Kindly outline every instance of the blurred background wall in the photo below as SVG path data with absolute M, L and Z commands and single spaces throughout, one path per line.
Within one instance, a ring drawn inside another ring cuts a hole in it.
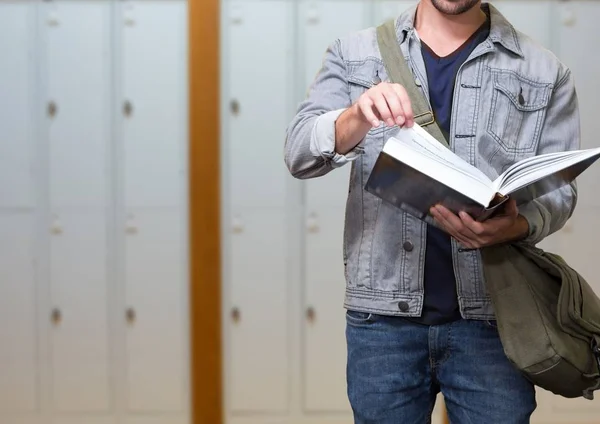
M 201 206 L 204 199 L 188 199 L 189 126 L 189 103 L 202 104 L 201 93 L 188 94 L 188 55 L 188 3 L 184 0 L 0 0 L 0 424 L 188 423 L 191 419 L 190 297 L 188 268 L 200 254 L 189 247 L 189 201 Z M 194 155 L 202 155 L 201 143 L 220 145 L 221 287 L 221 316 L 202 318 L 222 325 L 223 416 L 230 424 L 350 424 L 352 420 L 346 398 L 342 244 L 343 214 L 349 167 L 314 181 L 296 181 L 289 176 L 282 161 L 286 127 L 318 70 L 326 47 L 338 37 L 394 17 L 415 2 L 378 0 L 221 0 L 221 38 L 193 42 L 220 43 L 220 78 L 213 83 L 220 92 L 220 140 L 197 133 Z M 582 117 L 583 147 L 598 147 L 600 96 L 600 60 L 595 52 L 600 38 L 600 1 L 497 0 L 492 2 L 521 30 L 535 38 L 572 68 L 578 87 Z M 542 246 L 563 255 L 600 291 L 594 243 L 599 237 L 597 184 L 600 168 L 592 167 L 581 177 L 579 208 L 567 227 Z M 600 403 L 561 399 L 540 391 L 536 423 L 579 424 L 600 422 Z M 435 421 L 441 423 L 444 415 L 438 407 Z M 202 375 L 194 375 L 194 384 L 202 386 Z
M 119 422 L 180 424 L 189 422 L 188 286 L 187 151 L 188 143 L 187 4 L 184 0 L 152 1 L 69 0 L 61 1 L 1 1 L 0 6 L 0 422 L 4 424 L 31 423 L 99 424 Z

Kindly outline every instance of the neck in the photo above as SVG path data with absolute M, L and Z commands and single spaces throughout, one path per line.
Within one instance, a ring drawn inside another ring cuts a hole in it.
M 443 13 L 436 9 L 430 0 L 421 0 L 417 9 L 415 26 L 420 38 L 433 48 L 437 46 L 438 49 L 444 51 L 450 49 L 454 46 L 459 45 L 466 41 L 486 20 L 486 14 L 482 11 L 479 3 L 469 10 L 459 15 L 448 15 Z

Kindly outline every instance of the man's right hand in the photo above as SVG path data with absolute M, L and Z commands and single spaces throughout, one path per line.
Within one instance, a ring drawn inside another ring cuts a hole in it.
M 390 127 L 394 125 L 412 127 L 414 121 L 414 117 L 410 100 L 405 88 L 399 84 L 381 83 L 364 92 L 356 103 L 343 113 L 336 122 L 336 153 L 345 154 L 352 150 L 366 135 L 370 129 L 378 127 L 382 121 Z

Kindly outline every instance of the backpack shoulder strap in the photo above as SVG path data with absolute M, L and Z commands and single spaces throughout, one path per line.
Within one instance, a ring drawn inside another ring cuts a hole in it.
M 394 20 L 390 20 L 377 27 L 377 38 L 380 51 L 385 67 L 391 82 L 402 85 L 406 90 L 409 96 L 415 117 L 415 122 L 426 129 L 431 135 L 444 145 L 448 146 L 448 142 L 444 136 L 420 88 L 416 84 L 415 78 L 410 70 L 402 53 L 397 38 L 396 29 Z

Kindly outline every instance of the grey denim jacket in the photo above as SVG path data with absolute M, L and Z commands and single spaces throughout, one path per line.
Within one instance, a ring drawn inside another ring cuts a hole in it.
M 335 123 L 337 118 L 373 85 L 375 77 L 387 82 L 387 76 L 378 47 L 375 28 L 369 28 L 333 42 L 326 51 L 322 67 L 288 128 L 285 146 L 285 163 L 293 176 L 300 179 L 316 178 L 343 166 L 351 166 L 345 221 L 343 254 L 346 282 L 345 306 L 349 309 L 386 315 L 419 316 L 422 310 L 424 294 L 423 280 L 427 225 L 365 191 L 364 186 L 385 141 L 397 133 L 399 127 L 388 127 L 384 124 L 370 131 L 354 150 L 343 156 L 335 152 Z M 580 148 L 580 122 L 577 97 L 571 72 L 550 52 L 516 29 L 492 5 L 484 4 L 491 19 L 490 37 L 473 51 L 457 73 L 449 140 L 452 151 L 493 179 L 514 162 L 534 155 Z M 485 320 L 494 318 L 494 313 L 485 284 L 480 251 L 463 250 L 453 239 L 453 258 L 460 309 L 464 318 Z M 577 201 L 577 188 L 573 183 L 520 207 L 519 212 L 528 220 L 530 231 L 526 243 L 535 244 L 563 227 L 572 214 Z M 427 77 L 419 40 L 413 22 L 417 5 L 396 19 L 398 42 L 419 86 L 428 99 Z

